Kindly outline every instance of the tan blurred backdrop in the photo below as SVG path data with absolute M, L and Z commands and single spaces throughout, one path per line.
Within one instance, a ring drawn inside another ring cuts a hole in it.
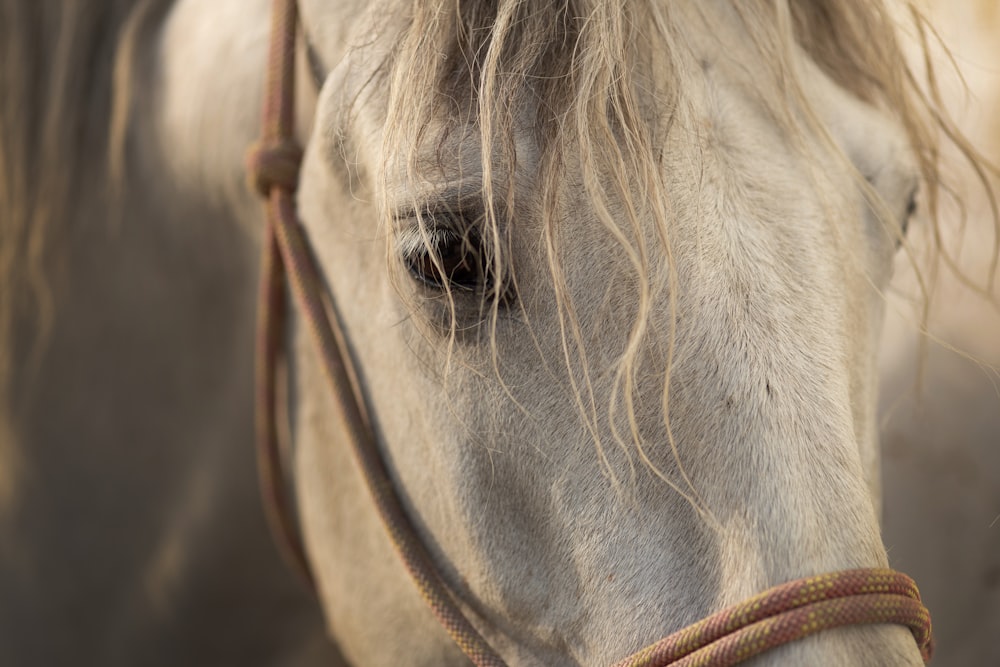
M 916 331 L 919 316 L 913 305 L 919 290 L 910 265 L 901 252 L 884 335 L 882 404 L 885 495 L 885 540 L 892 564 L 917 579 L 933 618 L 938 646 L 934 665 L 944 666 L 1000 665 L 1000 387 L 1000 313 L 943 267 L 934 289 L 927 339 Z M 928 11 L 943 41 L 951 49 L 961 78 L 942 55 L 939 64 L 943 93 L 957 121 L 979 150 L 995 163 L 1000 162 L 1000 3 L 996 0 L 932 0 Z M 993 250 L 997 241 L 986 195 L 954 154 L 948 155 L 968 206 L 964 217 L 953 204 L 944 208 L 947 246 L 954 249 L 963 273 L 984 288 L 987 284 Z M 918 223 L 910 234 L 919 249 L 927 229 Z M 1000 290 L 1000 281 L 992 279 L 994 289 Z

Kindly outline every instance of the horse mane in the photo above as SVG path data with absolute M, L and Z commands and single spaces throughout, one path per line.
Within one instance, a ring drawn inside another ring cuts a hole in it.
M 574 0 L 546 3 L 506 0 L 484 3 L 473 0 L 427 0 L 414 4 L 407 29 L 392 56 L 390 115 L 384 161 L 392 164 L 394 155 L 409 155 L 411 171 L 422 161 L 414 149 L 440 112 L 474 119 L 484 141 L 512 160 L 511 137 L 519 104 L 531 99 L 545 101 L 535 133 L 545 147 L 559 148 L 552 131 L 580 130 L 585 149 L 601 147 L 581 130 L 606 113 L 610 124 L 602 138 L 621 144 L 625 153 L 642 150 L 643 118 L 638 118 L 636 88 L 642 82 L 628 71 L 640 60 L 669 70 L 679 31 L 671 25 L 669 4 L 630 1 Z M 936 45 L 948 52 L 914 2 L 902 0 L 895 10 L 882 0 L 757 0 L 735 7 L 760 49 L 768 52 L 796 94 L 794 64 L 784 42 L 794 40 L 834 81 L 861 99 L 896 115 L 906 130 L 918 160 L 932 223 L 936 225 L 942 178 L 942 140 L 949 142 L 968 160 L 987 191 L 995 218 L 998 212 L 988 178 L 995 169 L 964 136 L 951 119 L 941 99 L 931 52 Z M 913 33 L 923 54 L 925 72 L 919 76 L 908 63 L 899 36 L 902 29 Z M 484 148 L 483 170 L 487 198 L 492 197 L 490 178 L 496 155 Z M 669 104 L 673 90 L 657 90 L 658 102 Z M 631 167 L 641 166 L 641 155 L 631 155 Z M 463 108 L 460 100 L 471 100 L 475 108 Z M 609 108 L 600 108 L 605 94 Z
M 573 145 L 582 164 L 582 183 L 599 221 L 617 242 L 629 265 L 639 298 L 628 340 L 619 357 L 614 393 L 607 414 L 619 446 L 634 442 L 643 461 L 652 467 L 638 432 L 632 397 L 654 295 L 665 283 L 673 293 L 674 276 L 655 263 L 655 256 L 665 255 L 670 266 L 669 215 L 656 146 L 670 127 L 672 112 L 683 100 L 684 91 L 672 85 L 684 36 L 669 2 L 582 0 L 536 3 L 519 0 L 429 0 L 413 4 L 407 27 L 383 69 L 390 93 L 382 159 L 387 178 L 402 166 L 411 183 L 419 183 L 428 160 L 420 142 L 443 115 L 476 128 L 482 144 L 483 238 L 490 238 L 488 255 L 495 277 L 514 274 L 504 260 L 504 215 L 514 215 L 516 153 L 513 135 L 525 107 L 538 111 L 531 121 L 543 157 L 529 197 L 541 206 L 549 268 L 554 283 L 567 366 L 584 368 L 582 379 L 568 373 L 581 415 L 596 440 L 599 410 L 590 386 L 584 333 L 565 282 L 555 221 L 559 219 L 558 184 L 563 176 L 563 145 Z M 820 137 L 842 160 L 891 234 L 898 236 L 915 265 L 921 262 L 879 197 L 827 134 L 799 79 L 795 50 L 800 47 L 837 83 L 865 101 L 896 116 L 905 129 L 919 165 L 931 234 L 928 254 L 934 267 L 939 256 L 958 274 L 962 271 L 941 241 L 939 203 L 941 192 L 952 192 L 942 166 L 942 142 L 950 142 L 971 165 L 982 183 L 1000 230 L 989 165 L 953 123 L 941 99 L 930 53 L 937 36 L 913 2 L 902 2 L 902 13 L 877 0 L 757 0 L 733 5 L 755 45 L 774 66 L 768 76 L 780 94 L 772 110 L 790 135 Z M 926 71 L 920 76 L 909 65 L 900 40 L 900 30 L 910 30 L 923 50 Z M 375 190 L 387 228 L 393 204 L 385 186 Z M 661 248 L 655 252 L 643 235 L 652 219 Z M 663 410 L 668 433 L 668 383 L 664 383 Z M 925 322 L 930 286 L 923 283 Z M 999 235 L 990 272 L 995 274 Z M 411 208 L 422 210 L 416 193 Z M 495 326 L 498 303 L 495 299 L 492 320 Z M 666 112 L 650 116 L 650 107 Z M 674 348 L 671 331 L 667 354 Z M 792 103 L 794 111 L 779 106 Z
M 60 267 L 54 250 L 82 196 L 103 196 L 109 188 L 110 144 L 115 136 L 113 110 L 127 92 L 114 86 L 116 68 L 123 66 L 130 21 L 155 6 L 165 4 L 164 0 L 103 0 L 99 2 L 66 3 L 61 0 L 0 0 L 0 305 L 0 397 L 10 387 L 13 359 L 38 356 L 53 318 L 52 274 Z

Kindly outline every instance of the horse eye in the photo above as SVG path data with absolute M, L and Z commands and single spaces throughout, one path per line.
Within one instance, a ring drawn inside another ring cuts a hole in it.
M 489 272 L 486 262 L 481 240 L 478 235 L 471 231 L 462 236 L 450 230 L 442 230 L 430 234 L 430 239 L 411 251 L 404 254 L 404 260 L 411 276 L 419 282 L 437 289 L 456 289 L 466 291 L 473 291 L 480 287 L 490 287 Z

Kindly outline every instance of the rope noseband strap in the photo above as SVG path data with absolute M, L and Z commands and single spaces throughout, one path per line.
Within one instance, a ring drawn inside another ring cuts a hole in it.
M 906 575 L 887 569 L 858 569 L 800 579 L 773 588 L 685 628 L 618 663 L 614 667 L 693 667 L 697 665 L 724 667 L 737 664 L 766 651 L 827 629 L 849 625 L 886 624 L 904 625 L 910 627 L 925 662 L 930 660 L 933 649 L 929 611 L 922 605 L 916 584 Z
M 285 354 L 286 289 L 291 293 L 317 349 L 327 383 L 343 414 L 349 442 L 373 501 L 399 557 L 430 608 L 459 648 L 479 667 L 501 667 L 505 664 L 467 619 L 438 572 L 404 510 L 380 454 L 331 297 L 324 292 L 319 271 L 310 252 L 305 233 L 297 219 L 294 199 L 302 153 L 293 136 L 294 70 L 297 11 L 295 0 L 275 0 L 261 140 L 248 152 L 247 165 L 252 186 L 267 199 L 267 226 L 264 237 L 257 334 L 257 453 L 266 515 L 285 554 L 311 587 L 314 583 L 297 524 L 278 435 L 278 370 Z M 690 626 L 618 663 L 615 667 L 723 667 L 736 664 L 765 651 L 828 628 L 861 624 L 897 624 L 909 626 L 926 661 L 932 652 L 930 618 L 911 579 L 892 570 L 864 569 L 817 576 L 784 584 Z

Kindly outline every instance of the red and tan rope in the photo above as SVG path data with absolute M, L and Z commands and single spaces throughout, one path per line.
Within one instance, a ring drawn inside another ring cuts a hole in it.
M 294 138 L 294 81 L 295 35 L 297 28 L 297 6 L 295 2 L 275 2 L 272 16 L 271 39 L 266 80 L 262 138 L 247 153 L 247 171 L 257 192 L 267 199 L 268 222 L 264 230 L 259 288 L 256 341 L 256 404 L 255 408 L 258 472 L 267 520 L 286 559 L 312 590 L 314 583 L 298 530 L 295 511 L 292 506 L 278 430 L 278 369 L 284 348 L 283 336 L 286 325 L 286 285 L 285 268 L 275 235 L 282 209 L 293 207 L 292 198 L 298 184 L 298 173 L 302 152 Z
M 822 630 L 849 625 L 896 624 L 910 627 L 925 662 L 929 661 L 933 648 L 929 613 L 922 603 L 915 583 L 906 575 L 887 569 L 858 569 L 809 577 L 780 585 L 704 619 L 667 637 L 618 663 L 614 667 L 726 667 L 737 664 L 768 650 L 797 640 Z
M 248 171 L 254 187 L 267 199 L 268 225 L 264 235 L 257 336 L 257 451 L 264 504 L 270 525 L 289 560 L 311 587 L 314 582 L 297 525 L 278 429 L 278 369 L 283 361 L 286 320 L 286 289 L 290 291 L 318 351 L 327 383 L 343 416 L 352 450 L 389 537 L 425 601 L 456 644 L 478 667 L 500 667 L 505 664 L 463 614 L 406 515 L 380 453 L 334 305 L 323 290 L 323 283 L 296 215 L 295 198 L 302 153 L 294 138 L 294 74 L 297 7 L 294 0 L 275 0 L 261 139 L 248 153 Z M 858 570 L 818 576 L 781 585 L 678 632 L 620 662 L 616 667 L 731 666 L 769 649 L 828 628 L 857 624 L 888 623 L 909 625 L 926 660 L 932 649 L 929 617 L 910 578 L 889 570 Z
M 319 352 L 326 381 L 343 413 L 350 444 L 377 509 L 395 547 L 425 601 L 456 644 L 479 667 L 501 667 L 504 663 L 464 616 L 435 569 L 431 559 L 406 516 L 380 454 L 337 317 L 327 315 L 334 305 L 324 302 L 322 282 L 296 215 L 294 199 L 298 167 L 291 169 L 291 159 L 298 151 L 294 143 L 293 110 L 294 52 L 297 12 L 294 0 L 275 0 L 262 139 L 248 153 L 248 167 L 255 186 L 268 197 L 268 230 L 265 237 L 259 322 L 258 425 L 260 430 L 258 450 L 266 506 L 271 524 L 295 565 L 309 582 L 313 581 L 291 507 L 278 439 L 275 383 L 279 358 L 283 352 L 284 300 L 280 293 L 286 283 Z

